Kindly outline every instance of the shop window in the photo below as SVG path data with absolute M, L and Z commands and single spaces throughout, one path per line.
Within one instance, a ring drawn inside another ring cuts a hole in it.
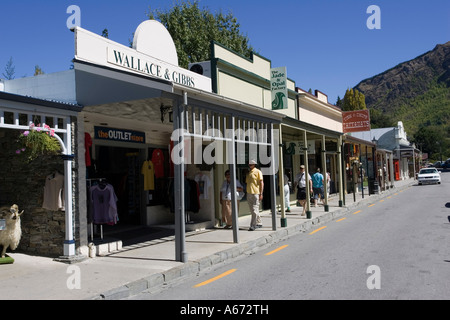
M 14 114 L 11 112 L 9 112 L 5 111 L 4 114 L 4 123 L 7 124 L 13 124 L 14 122 Z

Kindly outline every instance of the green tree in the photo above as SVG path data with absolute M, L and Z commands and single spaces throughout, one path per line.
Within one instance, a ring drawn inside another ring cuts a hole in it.
M 13 60 L 11 56 L 5 67 L 5 72 L 3 73 L 2 74 L 6 80 L 10 80 L 14 79 L 15 69 L 15 68 L 13 65 Z
M 200 9 L 198 0 L 193 1 L 177 1 L 175 6 L 168 11 L 154 10 L 149 13 L 147 17 L 160 21 L 167 28 L 173 39 L 178 52 L 179 66 L 187 68 L 189 63 L 210 60 L 210 47 L 211 41 L 215 41 L 240 54 L 246 57 L 250 57 L 253 49 L 249 44 L 249 39 L 240 32 L 240 25 L 235 17 L 230 12 L 225 14 L 221 11 L 213 14 L 205 8 Z
M 342 110 L 342 106 L 343 102 L 341 98 L 340 97 L 339 95 L 337 98 L 336 104 L 335 104 L 336 106 L 341 108 Z
M 369 109 L 370 113 L 371 129 L 379 128 L 383 128 L 392 127 L 396 126 L 396 122 L 386 113 L 385 113 L 380 110 L 372 108 Z
M 342 105 L 343 111 L 365 110 L 366 108 L 365 98 L 364 94 L 363 94 L 356 89 L 347 89 L 345 95 L 343 99 Z
M 435 127 L 425 126 L 421 126 L 418 130 L 414 135 L 412 140 L 416 145 L 419 148 L 425 153 L 428 153 L 430 158 L 437 159 L 440 152 L 444 152 L 447 147 L 444 137 L 444 131 L 440 129 Z

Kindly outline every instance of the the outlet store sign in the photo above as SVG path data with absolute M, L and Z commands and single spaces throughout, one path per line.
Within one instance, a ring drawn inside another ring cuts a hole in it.
M 130 71 L 138 74 L 156 78 L 205 91 L 212 92 L 211 79 L 178 66 L 178 59 L 175 46 L 171 37 L 163 25 L 154 20 L 149 20 L 144 22 L 137 28 L 132 48 L 120 44 L 86 30 L 79 27 L 75 27 L 75 44 L 75 58 L 79 60 L 116 69 Z
M 94 128 L 95 134 L 95 139 L 115 141 L 128 142 L 145 144 L 145 133 L 136 131 L 111 128 L 95 126 Z

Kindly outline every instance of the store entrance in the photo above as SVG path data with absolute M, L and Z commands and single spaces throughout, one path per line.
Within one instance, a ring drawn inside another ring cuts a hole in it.
M 141 216 L 142 208 L 146 206 L 143 204 L 142 193 L 143 188 L 141 180 L 141 165 L 144 158 L 144 150 L 139 149 L 104 146 L 96 146 L 95 179 L 105 179 L 108 184 L 111 184 L 117 197 L 117 208 L 118 220 L 117 225 L 121 226 L 128 225 L 141 225 Z

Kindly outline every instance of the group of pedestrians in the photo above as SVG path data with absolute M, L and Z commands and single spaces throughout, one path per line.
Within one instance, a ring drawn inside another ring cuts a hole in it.
M 259 213 L 260 201 L 262 201 L 264 188 L 263 174 L 256 166 L 257 162 L 254 160 L 249 160 L 249 170 L 246 177 L 246 193 L 247 201 L 251 214 L 251 221 L 249 231 L 253 231 L 257 228 L 262 227 L 261 218 Z M 231 177 L 230 172 L 228 169 L 225 173 L 225 180 L 222 185 L 220 192 L 220 202 L 222 206 L 222 214 L 223 220 L 226 224 L 225 228 L 232 228 L 232 218 L 231 195 Z M 240 182 L 236 179 L 236 190 L 239 192 L 243 192 L 243 187 Z M 241 197 L 238 197 L 238 208 L 239 206 L 239 201 Z
M 256 168 L 257 162 L 254 160 L 250 160 L 248 165 L 249 169 L 245 179 L 246 187 L 247 203 L 248 203 L 251 215 L 251 219 L 249 231 L 253 231 L 257 228 L 262 227 L 261 218 L 259 212 L 260 203 L 263 198 L 264 184 L 262 172 Z M 300 173 L 296 175 L 295 179 L 294 188 L 297 187 L 296 199 L 303 208 L 302 217 L 306 214 L 307 189 L 306 181 L 309 180 L 309 186 L 310 195 L 314 195 L 314 205 L 317 206 L 318 200 L 324 201 L 324 190 L 325 182 L 324 177 L 319 168 L 315 172 L 312 177 L 307 173 L 305 173 L 305 165 L 300 165 Z M 222 214 L 223 220 L 226 224 L 225 228 L 232 228 L 231 186 L 230 175 L 230 170 L 225 171 L 225 180 L 222 185 L 220 192 L 220 202 L 222 206 Z M 286 211 L 290 213 L 290 194 L 289 179 L 287 175 L 284 175 L 284 198 Z M 244 186 L 236 179 L 236 190 L 243 195 Z M 238 207 L 242 196 L 238 198 Z M 327 181 L 331 181 L 328 174 Z

